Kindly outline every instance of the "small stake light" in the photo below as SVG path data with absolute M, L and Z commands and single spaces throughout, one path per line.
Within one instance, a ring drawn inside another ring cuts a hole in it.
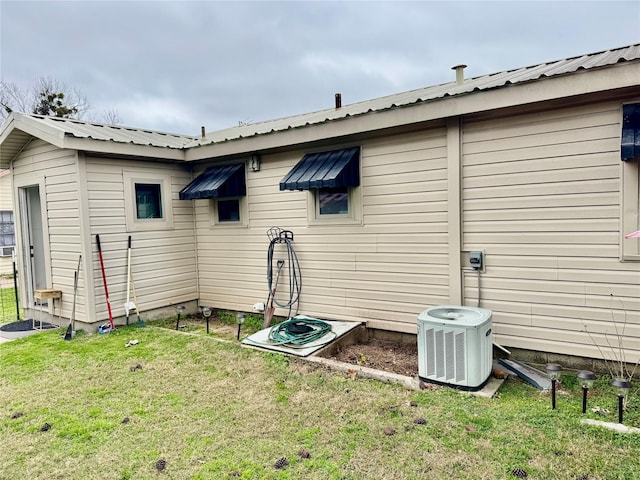
M 241 313 L 238 313 L 236 316 L 238 325 L 237 336 L 237 340 L 240 340 L 241 327 L 245 320 L 245 315 Z
M 552 392 L 552 410 L 555 410 L 556 406 L 556 383 L 559 378 L 561 373 L 563 370 L 562 366 L 556 363 L 548 363 L 546 367 L 547 372 L 551 379 Z
M 200 307 L 201 312 L 206 321 L 206 332 L 208 335 L 209 331 L 209 319 L 213 313 L 211 308 L 210 307 L 202 306 L 204 307 Z
M 596 376 L 593 372 L 584 370 L 586 371 L 578 371 L 577 376 L 580 381 L 583 391 L 582 414 L 586 414 L 587 400 L 588 390 L 593 387 Z
M 179 323 L 181 316 L 182 313 L 185 309 L 184 305 L 176 305 L 175 308 L 177 312 L 176 330 L 180 329 L 179 328 Z
M 623 419 L 624 401 L 631 387 L 631 383 L 623 379 L 618 378 L 611 380 L 611 385 L 617 389 L 618 397 L 618 421 L 621 425 L 623 423 Z

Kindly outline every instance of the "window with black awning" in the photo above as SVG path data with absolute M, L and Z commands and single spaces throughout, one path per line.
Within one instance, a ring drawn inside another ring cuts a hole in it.
M 225 165 L 207 168 L 204 172 L 199 175 L 188 185 L 180 191 L 179 196 L 180 200 L 187 200 L 209 198 L 241 197 L 246 195 L 246 184 L 244 170 L 244 163 L 239 164 Z
M 280 182 L 280 190 L 301 190 L 356 187 L 360 185 L 359 172 L 360 147 L 351 147 L 343 149 L 306 154 Z

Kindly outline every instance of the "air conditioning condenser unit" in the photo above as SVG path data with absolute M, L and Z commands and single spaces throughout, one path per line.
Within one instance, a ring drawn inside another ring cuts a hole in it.
M 418 358 L 420 379 L 426 382 L 443 384 L 466 390 L 476 390 L 481 388 L 488 379 L 491 373 L 493 360 L 492 323 L 492 311 L 480 308 L 444 305 L 424 310 L 418 317 Z

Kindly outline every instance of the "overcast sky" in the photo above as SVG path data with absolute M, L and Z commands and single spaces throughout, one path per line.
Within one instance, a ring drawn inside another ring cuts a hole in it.
M 106 110 L 116 109 L 124 125 L 185 134 L 198 135 L 203 124 L 208 132 L 248 122 L 255 122 L 334 107 L 334 93 L 341 92 L 345 104 L 451 81 L 456 77 L 451 66 L 467 63 L 466 76 L 473 77 L 640 42 L 640 0 L 572 2 L 513 1 L 327 2 L 281 2 L 109 1 L 41 2 L 0 0 L 0 72 L 2 80 L 29 88 L 37 77 L 48 76 L 82 91 L 92 106 L 87 116 L 96 120 Z

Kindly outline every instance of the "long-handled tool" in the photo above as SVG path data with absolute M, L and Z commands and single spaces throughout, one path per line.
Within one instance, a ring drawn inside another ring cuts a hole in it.
M 129 319 L 130 311 L 135 309 L 136 307 L 134 302 L 130 302 L 131 268 L 131 236 L 128 236 L 127 261 L 127 295 L 126 302 L 124 306 L 126 317 L 126 325 L 130 324 L 129 323 Z
M 64 340 L 72 340 L 73 331 L 75 330 L 75 317 L 76 301 L 78 284 L 82 255 L 79 255 L 78 264 L 76 271 L 74 272 L 74 276 L 73 299 L 72 310 L 69 324 L 65 333 Z
M 265 309 L 265 314 L 264 329 L 269 326 L 275 310 L 274 304 L 281 308 L 288 308 L 288 318 L 291 318 L 294 305 L 299 306 L 299 301 L 302 285 L 302 278 L 298 258 L 292 246 L 293 240 L 293 232 L 276 227 L 272 227 L 266 232 L 270 240 L 267 255 L 267 279 L 269 294 Z M 277 260 L 277 266 L 278 268 L 275 283 L 273 280 L 273 260 L 276 246 L 281 243 L 286 248 L 287 256 L 286 260 L 289 285 L 289 296 L 287 301 L 279 301 L 275 298 L 277 283 L 282 269 L 285 264 L 285 260 Z M 294 315 L 298 315 L 298 307 L 296 307 Z
M 109 296 L 105 271 L 103 257 L 99 235 L 96 233 L 96 239 L 98 250 L 101 269 L 106 300 L 108 311 L 110 327 L 111 330 L 115 329 Z
M 137 299 L 135 285 L 133 281 L 133 278 L 131 276 L 131 286 L 132 288 L 134 301 L 133 302 L 133 306 L 135 310 L 137 318 L 136 327 L 141 328 L 147 327 L 143 320 L 141 319 L 137 305 Z
M 268 306 L 265 312 L 264 319 L 263 328 L 267 328 L 269 327 L 275 311 L 274 301 L 278 282 L 281 271 L 284 265 L 284 260 L 277 260 L 277 268 L 276 277 L 273 286 L 269 293 Z
M 131 236 L 129 236 L 128 241 L 128 256 L 127 291 L 127 303 L 125 304 L 125 308 L 127 315 L 127 324 L 128 320 L 129 310 L 135 310 L 137 318 L 136 327 L 141 328 L 146 327 L 145 323 L 142 320 L 139 313 L 136 291 L 132 273 L 131 270 L 131 262 L 130 258 L 131 252 Z M 129 284 L 133 292 L 133 302 L 129 302 Z

